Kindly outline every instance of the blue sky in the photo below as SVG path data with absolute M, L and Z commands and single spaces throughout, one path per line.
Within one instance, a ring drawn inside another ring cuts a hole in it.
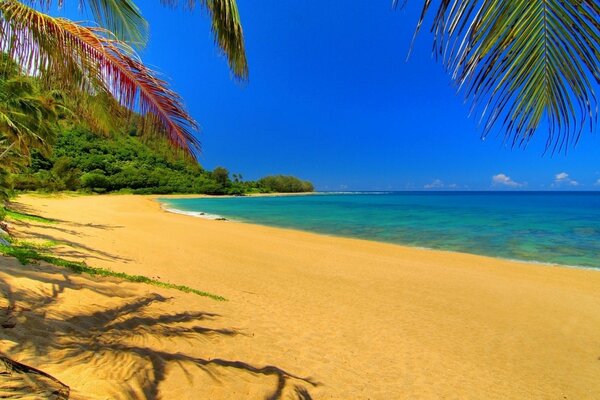
M 151 41 L 141 55 L 145 62 L 161 72 L 184 98 L 189 111 L 200 122 L 203 153 L 199 161 L 208 169 L 221 165 L 249 180 L 276 173 L 291 174 L 310 180 L 321 190 L 431 190 L 450 189 L 489 190 L 600 190 L 600 136 L 585 132 L 578 146 L 567 154 L 543 155 L 545 132 L 540 131 L 536 140 L 525 150 L 503 146 L 502 138 L 490 137 L 482 142 L 476 116 L 468 118 L 468 109 L 440 65 L 431 58 L 431 38 L 426 31 L 418 37 L 411 59 L 405 61 L 421 2 L 411 0 L 406 10 L 391 10 L 391 0 L 373 1 L 358 0 L 285 2 L 280 0 L 237 0 L 244 25 L 251 80 L 242 84 L 233 80 L 224 58 L 214 46 L 207 16 L 198 10 L 193 13 L 162 8 L 157 1 L 137 1 L 150 24 Z

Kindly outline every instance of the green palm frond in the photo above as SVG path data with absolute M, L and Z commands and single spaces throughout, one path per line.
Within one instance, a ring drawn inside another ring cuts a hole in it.
M 33 78 L 21 75 L 15 75 L 0 80 L 0 142 L 4 142 L 4 148 L 28 158 L 31 149 L 47 150 L 48 145 L 52 143 L 54 136 L 53 126 L 58 119 L 60 104 L 55 99 L 40 92 Z M 7 155 L 7 150 L 3 150 L 2 154 Z
M 147 42 L 147 36 L 148 24 L 142 16 L 140 11 L 133 0 L 77 0 L 80 8 L 89 10 L 98 25 L 111 31 L 116 37 L 133 45 L 141 47 Z M 36 5 L 47 11 L 54 3 L 60 8 L 64 7 L 65 0 L 27 0 L 29 4 Z
M 161 3 L 166 6 L 175 7 L 183 2 L 187 8 L 194 9 L 198 4 L 209 12 L 211 17 L 212 29 L 216 43 L 222 50 L 227 57 L 230 68 L 236 77 L 244 80 L 248 78 L 248 66 L 246 57 L 243 32 L 238 8 L 235 0 L 161 0 Z
M 434 6 L 432 0 L 425 0 L 415 36 L 428 14 L 433 12 L 434 16 L 431 30 L 434 36 L 434 55 L 441 59 L 454 80 L 472 103 L 472 109 L 480 112 L 484 138 L 496 127 L 502 128 L 506 139 L 514 146 L 523 146 L 528 143 L 542 122 L 546 119 L 548 128 L 547 148 L 560 151 L 577 142 L 584 126 L 593 131 L 597 116 L 597 99 L 594 89 L 600 81 L 600 1 L 593 0 L 442 0 Z

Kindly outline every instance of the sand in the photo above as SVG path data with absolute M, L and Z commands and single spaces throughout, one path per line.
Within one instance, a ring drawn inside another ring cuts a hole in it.
M 152 198 L 135 196 L 53 197 L 23 196 L 17 201 L 23 210 L 61 220 L 59 224 L 15 223 L 15 229 L 21 238 L 35 236 L 67 243 L 52 250 L 63 257 L 86 261 L 89 265 L 149 276 L 203 290 L 226 297 L 226 302 L 146 285 L 78 275 L 46 265 L 24 267 L 14 260 L 0 257 L 0 289 L 9 296 L 2 308 L 15 327 L 0 329 L 0 350 L 16 360 L 48 372 L 70 387 L 72 398 L 115 399 L 600 399 L 600 271 L 527 264 L 464 254 L 426 250 L 225 221 L 213 221 L 167 213 Z

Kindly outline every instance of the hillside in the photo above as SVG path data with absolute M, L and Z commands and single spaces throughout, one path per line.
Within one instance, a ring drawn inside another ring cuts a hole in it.
M 44 155 L 37 151 L 33 152 L 31 164 L 20 173 L 11 176 L 12 186 L 19 191 L 76 191 L 80 190 L 99 193 L 114 192 L 130 192 L 138 194 L 159 194 L 182 193 L 209 194 L 242 194 L 251 193 L 312 191 L 312 185 L 293 177 L 266 177 L 258 181 L 242 181 L 241 175 L 235 174 L 231 177 L 225 168 L 219 167 L 212 171 L 205 170 L 195 160 L 170 146 L 167 140 L 154 137 L 150 140 L 138 135 L 136 129 L 131 129 L 129 133 L 101 136 L 80 125 L 76 125 L 58 134 L 50 155 Z

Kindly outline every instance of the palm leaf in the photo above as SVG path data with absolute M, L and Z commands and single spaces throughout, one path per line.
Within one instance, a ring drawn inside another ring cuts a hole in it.
M 165 82 L 157 77 L 155 73 L 143 65 L 129 46 L 111 36 L 109 32 L 101 28 L 86 27 L 61 18 L 54 18 L 26 6 L 16 1 L 6 0 L 0 2 L 0 47 L 7 50 L 10 57 L 20 63 L 25 71 L 34 71 L 43 77 L 64 83 L 75 84 L 89 92 L 99 91 L 109 93 L 122 105 L 143 115 L 148 129 L 158 129 L 169 138 L 174 145 L 192 153 L 194 148 L 199 149 L 199 144 L 191 132 L 197 129 L 196 123 L 185 110 L 179 96 L 168 88 Z
M 162 4 L 167 6 L 174 7 L 178 6 L 182 1 L 186 3 L 187 8 L 192 9 L 199 5 L 207 10 L 211 16 L 212 28 L 216 44 L 220 47 L 227 57 L 231 71 L 240 79 L 248 79 L 248 68 L 245 50 L 244 39 L 240 16 L 237 5 L 235 0 L 161 0 Z
M 80 8 L 86 8 L 91 12 L 94 19 L 100 26 L 109 30 L 118 38 L 125 41 L 142 47 L 147 42 L 147 33 L 148 25 L 146 21 L 142 16 L 139 9 L 132 0 L 78 0 Z M 29 4 L 36 5 L 47 11 L 55 2 L 59 8 L 63 7 L 65 0 L 28 0 Z
M 596 0 L 441 0 L 435 9 L 431 31 L 434 36 L 434 55 L 441 59 L 454 80 L 472 103 L 472 110 L 480 111 L 484 137 L 499 126 L 513 146 L 526 145 L 545 118 L 548 128 L 547 149 L 565 150 L 579 139 L 582 129 L 587 125 L 592 132 L 597 118 L 597 101 L 594 88 L 600 81 L 600 3 Z M 432 0 L 425 0 L 415 36 L 421 27 L 427 15 L 432 12 Z

